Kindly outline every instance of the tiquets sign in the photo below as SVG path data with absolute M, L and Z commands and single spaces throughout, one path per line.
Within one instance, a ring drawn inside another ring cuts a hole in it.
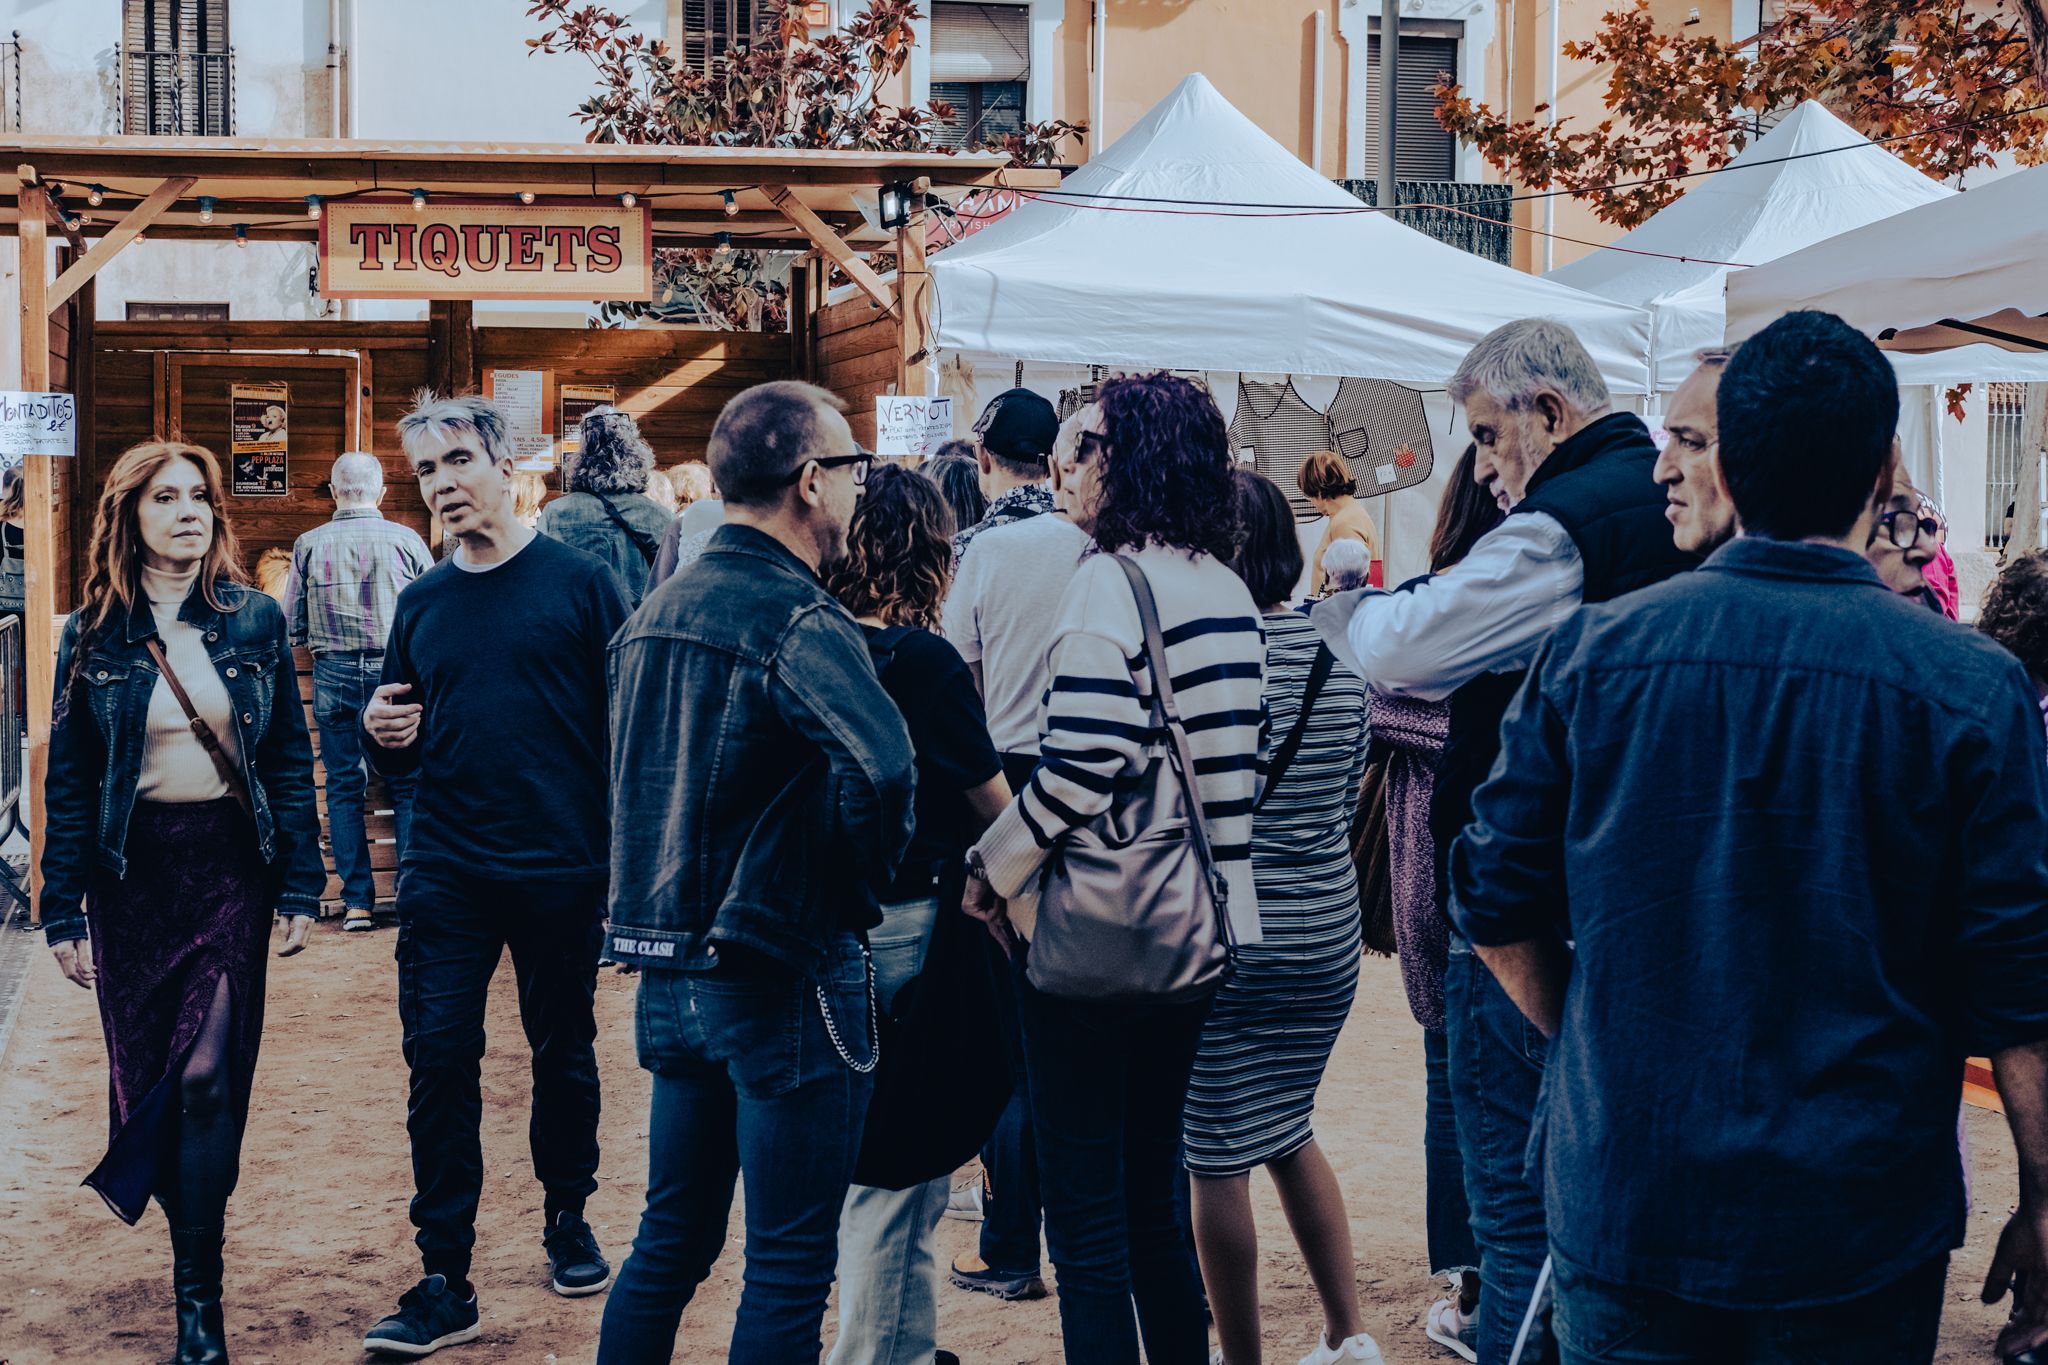
M 319 244 L 320 294 L 332 298 L 651 300 L 653 287 L 651 212 L 645 207 L 500 203 L 476 200 L 433 202 L 415 210 L 410 201 L 340 201 L 323 205 Z

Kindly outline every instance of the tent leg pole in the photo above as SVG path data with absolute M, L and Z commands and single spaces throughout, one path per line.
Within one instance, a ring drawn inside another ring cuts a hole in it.
M 34 455 L 24 457 L 25 618 L 25 669 L 29 747 L 27 780 L 23 796 L 31 816 L 31 925 L 39 925 L 42 857 L 47 823 L 44 800 L 52 706 L 54 701 L 55 519 L 51 457 Z M 49 383 L 49 266 L 47 244 L 48 191 L 37 182 L 33 167 L 22 167 L 18 197 L 20 389 L 46 391 Z

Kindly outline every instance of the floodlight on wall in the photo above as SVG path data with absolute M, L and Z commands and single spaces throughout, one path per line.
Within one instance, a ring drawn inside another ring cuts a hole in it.
M 517 195 L 519 202 L 523 205 L 532 205 L 535 201 L 536 196 L 531 190 L 520 190 Z
M 248 224 L 238 223 L 233 226 L 235 245 L 239 248 L 246 248 L 248 244 Z
M 319 195 L 310 194 L 305 197 L 306 215 L 309 219 L 318 220 L 322 214 L 322 201 Z
M 620 193 L 618 198 L 622 208 L 630 210 L 636 207 L 638 202 L 637 196 L 629 191 Z
M 722 191 L 723 209 L 725 216 L 730 217 L 736 216 L 739 211 L 734 190 L 728 189 Z
M 879 193 L 878 222 L 883 229 L 901 229 L 908 225 L 916 195 L 911 185 L 905 182 L 892 182 L 881 185 Z
M 216 202 L 215 198 L 210 196 L 202 196 L 198 198 L 199 212 L 199 221 L 203 224 L 209 224 L 213 222 Z
M 95 184 L 89 187 L 87 202 L 92 206 L 97 207 L 103 204 L 105 191 L 103 186 Z
M 422 188 L 416 188 L 411 191 L 411 205 L 415 212 L 424 212 L 428 205 L 428 193 Z

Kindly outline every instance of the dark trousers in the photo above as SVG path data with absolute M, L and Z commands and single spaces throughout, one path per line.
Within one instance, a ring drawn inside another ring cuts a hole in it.
M 1478 1365 L 1506 1365 L 1531 1301 L 1548 1246 L 1545 1209 L 1539 1183 L 1526 1171 L 1526 1155 L 1546 1054 L 1546 1043 L 1539 1030 L 1527 1021 L 1469 946 L 1453 935 L 1445 975 L 1446 1019 L 1451 1089 L 1474 1239 L 1478 1249 L 1483 1288 L 1476 1321 Z M 1522 1365 L 1551 1360 L 1546 1334 L 1537 1333 L 1523 1354 Z
M 654 1074 L 646 1205 L 633 1245 L 606 1304 L 597 1359 L 601 1365 L 668 1365 L 682 1313 L 724 1248 L 736 1179 L 745 1182 L 745 1257 L 743 1284 L 727 1360 L 732 1365 L 796 1365 L 820 1358 L 822 1318 L 834 1277 L 840 1214 L 850 1185 L 873 1079 L 852 1069 L 832 1040 L 817 993 L 822 985 L 842 1045 L 857 1062 L 872 1056 L 867 965 L 857 940 L 848 934 L 836 944 L 822 979 L 804 978 L 764 958 L 731 952 L 709 973 L 642 970 L 636 1022 L 640 1062 Z
M 1470 1205 L 1465 1188 L 1464 1166 L 1451 1090 L 1448 1039 L 1443 1029 L 1424 1031 L 1426 1072 L 1425 1153 L 1427 1250 L 1432 1275 L 1477 1269 L 1479 1258 L 1472 1234 Z
M 427 1274 L 444 1274 L 456 1285 L 467 1279 L 482 1183 L 480 1064 L 485 1048 L 485 1014 L 491 978 L 506 948 L 511 951 L 522 1025 L 532 1052 L 533 1089 L 529 1133 L 534 1173 L 543 1186 L 549 1223 L 559 1211 L 579 1211 L 596 1186 L 600 1089 L 595 1052 L 594 992 L 605 895 L 603 884 L 490 880 L 443 867 L 414 865 L 406 869 L 400 887 L 397 956 L 404 1057 L 410 1069 L 408 1125 L 416 1189 L 410 1213 Z
M 1057 1274 L 1065 1359 L 1069 1365 L 1137 1365 L 1141 1337 L 1146 1360 L 1158 1365 L 1201 1365 L 1209 1353 L 1199 1274 L 1179 1199 L 1185 1179 L 1180 1160 L 1181 1122 L 1193 1061 L 1211 999 L 1179 1004 L 1083 1001 L 1043 995 L 1021 980 L 1019 993 L 1040 1166 L 1047 1246 Z
M 979 1256 L 991 1268 L 1015 1275 L 1036 1274 L 1041 1270 L 1041 1208 L 1038 1159 L 1033 1130 L 1030 1088 L 1023 1048 L 1013 974 L 1003 973 L 998 982 L 997 1015 L 1002 1028 L 1001 1045 L 1015 1082 L 1011 1097 L 981 1153 L 989 1183 L 979 1241 Z M 1038 755 L 1031 753 L 1002 754 L 1003 769 L 1013 792 L 1021 791 L 1037 765 Z
M 1554 1326 L 1564 1365 L 1929 1365 L 1937 1346 L 1948 1264 L 1946 1255 L 1865 1297 L 1828 1306 L 1771 1310 L 1729 1310 L 1700 1306 L 1659 1292 L 1606 1284 L 1556 1264 Z
M 327 823 L 336 874 L 342 881 L 344 906 L 375 908 L 375 886 L 365 828 L 365 799 L 368 775 L 359 730 L 360 715 L 381 680 L 383 653 L 325 653 L 315 658 L 313 673 L 314 716 L 320 736 L 321 758 L 326 777 Z M 397 853 L 401 862 L 408 839 L 417 778 L 409 775 L 385 780 L 393 802 Z

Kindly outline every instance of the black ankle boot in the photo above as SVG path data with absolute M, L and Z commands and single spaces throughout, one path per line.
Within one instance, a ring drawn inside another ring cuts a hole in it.
M 174 1258 L 173 1278 L 178 1334 L 176 1365 L 228 1365 L 229 1358 L 225 1342 L 222 1308 L 223 1230 L 219 1223 L 205 1228 L 170 1227 Z

